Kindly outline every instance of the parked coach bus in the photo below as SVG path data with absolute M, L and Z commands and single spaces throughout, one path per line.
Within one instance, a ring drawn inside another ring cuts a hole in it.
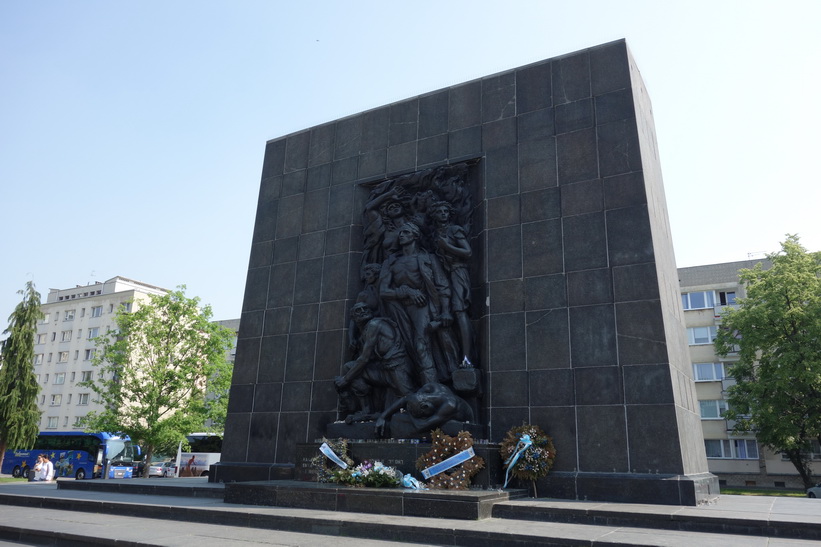
M 194 433 L 186 436 L 189 446 L 189 451 L 180 453 L 177 468 L 178 476 L 183 477 L 191 477 L 208 476 L 210 465 L 219 463 L 221 455 L 222 437 L 218 435 L 207 433 Z
M 64 432 L 49 431 L 39 433 L 33 448 L 29 450 L 8 449 L 6 453 L 1 472 L 16 477 L 26 477 L 36 462 L 38 453 L 47 453 L 54 464 L 55 477 L 73 477 L 77 479 L 95 478 L 100 477 L 106 460 L 110 461 L 109 477 L 129 478 L 136 450 L 128 436 L 104 433 Z

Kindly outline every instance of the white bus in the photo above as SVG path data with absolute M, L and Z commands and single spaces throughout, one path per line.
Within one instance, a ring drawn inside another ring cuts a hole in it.
M 180 452 L 177 462 L 177 472 L 179 477 L 197 477 L 208 476 L 210 466 L 214 464 L 219 463 L 221 455 L 222 437 L 218 435 L 210 433 L 193 433 L 186 436 L 189 444 L 189 451 Z

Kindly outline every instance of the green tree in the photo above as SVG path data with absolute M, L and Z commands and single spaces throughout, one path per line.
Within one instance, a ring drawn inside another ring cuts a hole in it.
M 199 298 L 186 298 L 184 285 L 166 295 L 151 295 L 130 313 L 124 306 L 119 309 L 115 318 L 118 330 L 111 330 L 96 339 L 97 352 L 93 363 L 100 369 L 94 380 L 83 383 L 97 394 L 96 402 L 104 403 L 105 410 L 88 414 L 82 422 L 86 430 L 120 432 L 127 434 L 145 449 L 145 462 L 150 462 L 156 452 L 176 452 L 179 441 L 185 441 L 186 434 L 203 429 L 207 421 L 219 424 L 224 423 L 225 405 L 217 404 L 227 398 L 232 368 L 226 357 L 226 350 L 232 345 L 233 334 L 231 330 L 212 322 L 210 306 L 200 307 Z
M 717 353 L 724 356 L 737 352 L 738 360 L 729 368 L 728 374 L 738 382 L 729 388 L 727 418 L 735 421 L 734 432 L 754 432 L 760 443 L 786 455 L 797 470 L 807 488 L 813 484 L 810 463 L 812 440 L 821 441 L 821 253 L 809 253 L 794 235 L 788 235 L 779 252 L 767 256 L 772 266 L 767 270 L 760 263 L 753 269 L 740 271 L 739 276 L 747 291 L 746 298 L 739 300 L 739 308 L 727 311 L 722 317 L 715 344 Z
M 27 449 L 33 447 L 39 431 L 39 424 L 41 413 L 37 405 L 37 399 L 39 388 L 34 371 L 34 345 L 37 321 L 43 317 L 40 307 L 40 295 L 35 289 L 33 283 L 29 281 L 24 290 L 18 291 L 24 297 L 9 317 L 9 327 L 3 332 L 9 336 L 4 339 L 0 348 L 0 466 L 2 466 L 6 448 Z

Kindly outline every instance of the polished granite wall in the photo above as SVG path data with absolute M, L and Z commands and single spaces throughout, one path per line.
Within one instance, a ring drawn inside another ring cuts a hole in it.
M 297 444 L 317 440 L 337 415 L 333 379 L 346 359 L 347 314 L 358 291 L 362 241 L 362 211 L 368 192 L 361 184 L 441 165 L 470 161 L 473 198 L 473 306 L 485 392 L 480 411 L 491 441 L 499 441 L 511 426 L 534 422 L 552 435 L 559 454 L 547 485 L 560 497 L 614 498 L 617 489 L 630 499 L 652 496 L 698 500 L 718 486 L 707 469 L 684 332 L 674 260 L 649 99 L 625 42 L 617 41 L 422 95 L 269 141 L 266 149 L 241 322 L 222 461 L 224 478 L 235 480 L 267 477 L 265 469 L 294 463 Z

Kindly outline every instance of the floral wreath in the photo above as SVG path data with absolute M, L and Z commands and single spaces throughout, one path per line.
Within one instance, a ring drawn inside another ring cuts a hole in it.
M 523 425 L 511 428 L 501 444 L 500 453 L 506 468 L 512 464 L 509 470 L 510 475 L 521 480 L 532 481 L 547 475 L 553 465 L 556 455 L 556 451 L 551 437 L 547 436 L 539 426 L 533 425 Z M 528 439 L 530 444 L 526 444 Z
M 310 459 L 311 466 L 317 471 L 317 478 L 318 482 L 336 482 L 336 472 L 342 469 L 323 454 L 320 453 Z M 331 450 L 343 461 L 351 468 L 354 464 L 353 460 L 348 454 L 348 443 L 346 439 L 340 438 L 336 440 L 331 440 L 323 438 L 321 443 L 326 443 Z
M 470 433 L 465 431 L 460 431 L 455 438 L 444 434 L 440 428 L 431 432 L 432 445 L 431 451 L 419 458 L 416 463 L 417 469 L 423 470 L 435 465 L 473 446 L 473 439 Z M 431 477 L 427 483 L 430 488 L 437 489 L 448 489 L 463 490 L 468 489 L 472 477 L 484 467 L 484 461 L 479 455 L 475 455 L 468 460 L 445 471 Z

